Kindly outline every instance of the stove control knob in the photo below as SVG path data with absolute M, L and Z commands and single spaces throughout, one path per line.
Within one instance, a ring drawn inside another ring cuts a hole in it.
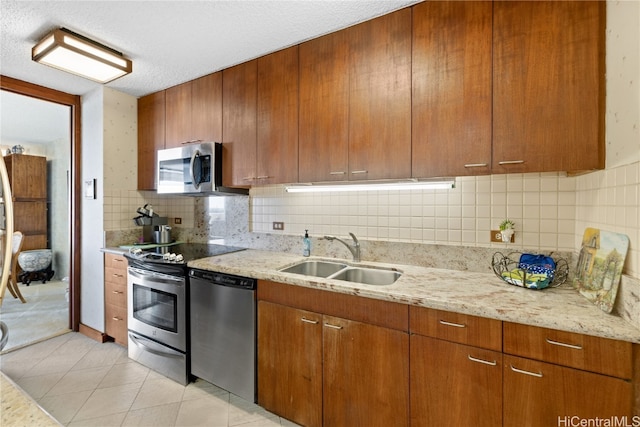
M 184 260 L 184 258 L 182 254 L 177 254 L 175 258 L 176 263 L 177 262 L 180 262 Z
M 170 253 L 169 256 L 169 260 L 171 261 L 175 261 L 176 259 L 176 254 L 174 253 Z
M 166 253 L 164 254 L 163 255 L 163 259 L 165 260 L 169 260 L 170 258 L 170 253 Z

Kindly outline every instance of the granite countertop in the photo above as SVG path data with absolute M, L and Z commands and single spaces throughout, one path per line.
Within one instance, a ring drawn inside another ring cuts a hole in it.
M 0 425 L 5 427 L 16 426 L 42 427 L 57 426 L 62 426 L 52 416 L 45 411 L 17 385 L 7 377 L 4 373 L 0 372 L 0 378 L 1 402 L 0 411 L 1 415 L 0 420 Z
M 189 267 L 326 290 L 424 307 L 549 328 L 632 342 L 640 344 L 640 330 L 618 316 L 603 312 L 567 284 L 558 287 L 541 290 L 532 290 L 506 284 L 493 274 L 461 271 L 372 262 L 353 263 L 343 260 L 329 259 L 357 265 L 390 268 L 395 268 L 404 274 L 394 283 L 387 286 L 376 286 L 279 272 L 278 270 L 304 260 L 327 259 L 315 257 L 306 258 L 292 254 L 248 249 L 244 251 L 188 262 Z

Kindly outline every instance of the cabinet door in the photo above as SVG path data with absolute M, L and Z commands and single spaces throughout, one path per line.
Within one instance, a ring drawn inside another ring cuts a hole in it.
M 572 416 L 583 420 L 600 418 L 607 419 L 626 416 L 630 423 L 632 415 L 633 390 L 630 382 L 602 375 L 512 356 L 504 355 L 504 426 L 533 426 L 571 425 Z
M 22 200 L 47 199 L 47 159 L 43 156 L 36 156 L 21 154 L 16 155 L 10 155 L 5 157 L 5 162 L 11 188 L 13 200 Z
M 256 110 L 257 88 L 257 59 L 223 70 L 223 137 L 225 161 L 223 168 L 223 184 L 230 187 L 239 186 L 248 186 L 256 182 Z
M 412 176 L 416 178 L 488 174 L 491 170 L 491 123 L 492 81 L 491 45 L 492 41 L 492 3 L 487 1 L 466 2 L 425 2 L 413 7 L 412 106 Z
M 494 30 L 493 47 L 494 57 L 493 152 L 493 173 L 548 171 L 574 171 L 602 168 L 604 160 L 604 49 L 605 2 L 588 1 L 551 1 L 521 2 L 499 1 L 494 3 Z
M 291 183 L 298 181 L 298 46 L 290 48 L 258 58 L 258 78 L 257 85 L 258 89 L 257 108 L 257 184 Z
M 194 80 L 192 81 L 191 100 L 191 139 L 207 142 L 222 142 L 222 72 L 216 72 Z
M 322 425 L 322 336 L 321 315 L 259 300 L 258 307 L 258 403 L 268 410 L 304 426 L 314 427 Z
M 138 101 L 138 190 L 156 190 L 156 151 L 160 149 L 164 148 L 165 138 L 165 90 L 142 97 Z
M 369 427 L 408 426 L 409 392 L 409 338 L 407 333 L 330 316 L 324 316 L 323 325 L 324 359 L 324 393 L 323 400 L 324 426 L 356 426 Z
M 411 426 L 481 426 L 492 427 L 502 425 L 502 353 L 416 335 L 412 335 L 410 365 Z
M 191 108 L 192 86 L 192 82 L 188 82 L 166 89 L 165 94 L 165 100 L 166 104 L 165 109 L 166 114 L 165 123 L 166 128 L 165 143 L 165 148 L 179 147 L 183 144 L 192 140 L 191 123 Z
M 299 47 L 299 79 L 300 91 L 299 100 L 300 104 L 299 121 L 299 181 L 304 182 L 340 181 L 348 179 L 349 97 L 349 69 L 348 65 L 349 51 L 347 32 L 343 30 L 303 43 Z
M 347 32 L 350 44 L 349 125 L 349 180 L 368 180 L 390 178 L 409 178 L 411 174 L 411 9 L 407 8 L 349 28 Z

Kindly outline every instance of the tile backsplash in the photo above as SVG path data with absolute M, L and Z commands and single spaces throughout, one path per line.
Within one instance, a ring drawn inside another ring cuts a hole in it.
M 327 234 L 347 236 L 350 231 L 365 240 L 426 244 L 523 249 L 535 251 L 578 251 L 585 227 L 595 227 L 628 235 L 631 243 L 625 266 L 625 273 L 640 278 L 639 174 L 639 163 L 628 165 L 575 177 L 557 173 L 512 174 L 457 178 L 455 188 L 450 190 L 394 191 L 382 191 L 343 193 L 287 193 L 283 186 L 258 187 L 251 190 L 251 232 L 302 236 L 306 228 L 312 236 L 318 237 Z M 515 243 L 510 244 L 490 242 L 490 230 L 496 230 L 505 217 L 516 223 Z M 284 222 L 284 231 L 273 231 L 273 221 Z

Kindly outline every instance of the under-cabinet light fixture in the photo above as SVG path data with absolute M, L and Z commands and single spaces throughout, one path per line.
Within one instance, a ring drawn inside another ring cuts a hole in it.
M 380 191 L 387 190 L 391 191 L 402 190 L 448 189 L 455 188 L 455 179 L 447 179 L 445 180 L 416 180 L 385 182 L 369 182 L 325 184 L 300 184 L 287 186 L 286 191 L 291 193 L 316 192 L 338 192 L 361 191 Z
M 119 52 L 65 28 L 60 28 L 52 31 L 32 48 L 32 60 L 104 84 L 128 74 L 132 72 L 132 61 L 126 58 Z

